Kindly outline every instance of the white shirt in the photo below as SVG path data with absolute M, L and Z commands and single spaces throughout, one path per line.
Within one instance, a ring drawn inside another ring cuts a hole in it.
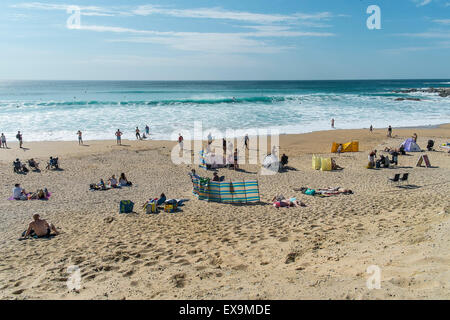
M 13 192 L 13 198 L 15 199 L 17 199 L 21 198 L 22 194 L 22 188 L 18 187 L 14 187 Z

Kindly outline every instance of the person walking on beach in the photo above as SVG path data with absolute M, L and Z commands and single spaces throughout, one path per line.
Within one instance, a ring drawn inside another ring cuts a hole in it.
M 210 131 L 207 138 L 208 140 L 208 145 L 210 145 L 211 144 L 213 139 L 212 138 L 211 132 Z
M 141 136 L 140 135 L 140 131 L 138 127 L 137 126 L 135 131 L 136 133 L 136 139 L 138 140 L 142 140 Z
M 227 148 L 226 143 L 227 145 L 226 140 L 227 139 L 223 138 L 223 152 L 224 156 L 226 156 L 226 152 Z
M 335 120 L 333 117 L 331 120 L 331 127 L 334 129 L 335 128 L 334 123 L 335 125 Z
M 244 145 L 247 150 L 249 150 L 249 138 L 247 133 L 244 138 Z
M 20 131 L 19 130 L 16 136 L 17 140 L 18 138 L 19 143 L 19 147 L 22 148 L 23 142 L 23 140 L 22 135 Z
M 371 132 L 373 132 L 373 126 L 371 124 L 369 130 Z
M 5 133 L 1 133 L 1 144 L 0 146 L 3 148 L 7 148 L 6 138 L 4 134 Z
M 117 145 L 121 145 L 121 140 L 122 132 L 119 130 L 121 129 L 117 129 L 116 134 L 115 132 Z
M 78 137 L 78 141 L 79 145 L 83 145 L 82 134 L 82 133 L 79 129 L 77 133 Z
M 148 137 L 150 133 L 149 132 L 150 129 L 148 125 L 146 125 L 145 128 L 145 132 Z
M 184 139 L 182 135 L 179 133 L 178 144 L 179 142 L 180 150 L 183 150 L 184 142 L 183 144 Z
M 388 135 L 386 136 L 391 137 L 392 137 L 392 129 L 391 125 L 389 125 L 388 130 Z

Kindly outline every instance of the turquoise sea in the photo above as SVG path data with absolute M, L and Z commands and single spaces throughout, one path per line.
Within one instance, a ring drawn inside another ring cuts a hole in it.
M 450 80 L 376 80 L 356 81 L 0 81 L 0 132 L 4 132 L 9 141 L 15 140 L 15 134 L 20 130 L 25 141 L 60 140 L 75 140 L 77 130 L 83 130 L 85 140 L 98 139 L 114 139 L 114 133 L 119 127 L 124 133 L 124 138 L 134 138 L 134 130 L 137 125 L 142 131 L 147 123 L 151 127 L 151 139 L 175 139 L 178 132 L 192 130 L 195 121 L 201 121 L 206 135 L 212 128 L 223 132 L 227 129 L 239 129 L 276 128 L 281 133 L 301 133 L 329 129 L 331 117 L 335 119 L 337 128 L 367 128 L 372 124 L 375 128 L 432 125 L 450 122 L 450 98 L 442 98 L 435 94 L 422 93 L 400 94 L 392 91 L 409 88 L 450 87 Z M 421 98 L 421 101 L 394 101 L 399 97 Z

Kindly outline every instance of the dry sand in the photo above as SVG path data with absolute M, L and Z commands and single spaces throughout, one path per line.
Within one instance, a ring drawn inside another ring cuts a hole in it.
M 159 141 L 124 141 L 125 146 L 119 147 L 112 141 L 87 141 L 88 146 L 78 146 L 77 142 L 48 142 L 24 143 L 25 151 L 12 144 L 8 150 L 0 149 L 1 185 L 0 299 L 345 299 L 450 299 L 450 154 L 441 151 L 427 152 L 434 168 L 415 167 L 419 153 L 400 157 L 398 169 L 367 170 L 367 149 L 397 146 L 415 131 L 419 136 L 419 145 L 424 148 L 429 137 L 434 139 L 437 145 L 450 140 L 450 124 L 431 129 L 394 129 L 395 138 L 386 138 L 386 130 L 334 130 L 301 135 L 281 135 L 281 152 L 289 155 L 289 165 L 297 169 L 272 176 L 260 175 L 258 165 L 243 165 L 244 173 L 221 168 L 218 173 L 230 179 L 259 179 L 262 205 L 239 206 L 198 201 L 192 195 L 188 172 L 194 165 L 174 165 L 170 160 L 170 151 L 175 142 Z M 311 167 L 311 153 L 328 153 L 332 141 L 345 142 L 352 139 L 359 139 L 361 152 L 343 154 L 334 158 L 345 170 L 333 172 L 314 171 Z M 162 191 L 169 197 L 190 199 L 180 212 L 172 214 L 146 215 L 139 208 L 148 197 L 157 197 Z M 59 228 L 61 235 L 49 240 L 17 240 L 34 213 L 38 213 Z M 11 161 L 17 157 L 23 160 L 33 157 L 39 159 L 42 169 L 49 155 L 59 156 L 63 170 L 19 175 L 12 172 Z M 91 192 L 88 184 L 124 171 L 135 186 L 129 188 Z M 29 191 L 46 186 L 53 194 L 49 201 L 7 201 L 16 182 Z M 293 190 L 303 186 L 316 187 L 340 186 L 352 189 L 354 194 L 323 198 L 305 196 Z M 295 196 L 307 204 L 306 208 L 275 209 L 268 204 L 273 196 L 280 193 L 287 197 Z M 71 292 L 65 284 L 69 275 L 67 268 L 72 265 L 78 265 L 82 275 L 81 290 Z M 376 264 L 381 270 L 381 289 L 368 290 L 366 268 Z M 397 172 L 410 172 L 411 188 L 399 188 L 387 182 Z M 136 214 L 118 215 L 118 202 L 124 198 L 134 201 Z M 202 175 L 213 175 L 199 170 Z

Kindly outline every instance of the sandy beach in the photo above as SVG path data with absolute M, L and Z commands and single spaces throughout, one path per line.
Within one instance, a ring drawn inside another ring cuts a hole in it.
M 434 128 L 394 128 L 393 138 L 386 138 L 386 129 L 331 130 L 305 134 L 280 136 L 280 152 L 289 155 L 289 166 L 296 169 L 270 176 L 260 174 L 260 165 L 242 165 L 243 172 L 219 168 L 219 175 L 232 180 L 259 179 L 261 203 L 257 205 L 231 205 L 199 201 L 192 194 L 192 184 L 187 174 L 194 167 L 201 176 L 212 177 L 212 172 L 203 171 L 195 165 L 174 165 L 169 157 L 174 141 L 123 141 L 123 146 L 117 146 L 115 141 L 85 141 L 85 147 L 75 142 L 24 142 L 25 149 L 19 149 L 17 143 L 8 143 L 10 149 L 0 149 L 0 208 L 1 230 L 0 251 L 0 299 L 450 299 L 450 154 L 437 146 L 450 140 L 450 124 Z M 429 139 L 434 139 L 436 151 L 426 152 L 433 167 L 416 167 L 417 158 L 424 153 L 411 153 L 400 157 L 398 168 L 366 170 L 368 150 L 396 147 L 414 133 L 418 134 L 418 143 L 424 150 Z M 330 172 L 314 171 L 311 166 L 311 154 L 329 156 L 332 141 L 343 143 L 358 139 L 361 152 L 332 155 L 343 170 Z M 32 239 L 17 241 L 35 213 L 55 224 L 61 234 L 51 239 Z M 145 214 L 140 206 L 151 197 L 157 197 L 163 192 L 170 198 L 189 199 L 178 213 Z M 30 192 L 46 186 L 53 194 L 48 201 L 7 201 L 16 182 Z M 125 172 L 133 187 L 104 191 L 89 191 L 89 184 Z M 302 188 L 346 187 L 355 193 L 324 198 L 307 196 L 293 189 Z M 12 162 L 16 157 L 23 161 L 34 157 L 40 164 L 42 171 L 21 175 L 13 173 Z M 304 201 L 307 207 L 275 209 L 270 200 L 278 193 Z M 77 265 L 81 271 L 81 289 L 72 291 L 67 288 L 68 266 Z M 381 269 L 381 288 L 369 290 L 365 284 L 370 275 L 366 271 L 373 264 Z M 410 173 L 410 188 L 399 188 L 387 181 L 397 173 Z M 136 214 L 118 214 L 119 200 L 133 200 Z M 44 168 L 49 156 L 59 156 L 62 171 L 51 171 Z

